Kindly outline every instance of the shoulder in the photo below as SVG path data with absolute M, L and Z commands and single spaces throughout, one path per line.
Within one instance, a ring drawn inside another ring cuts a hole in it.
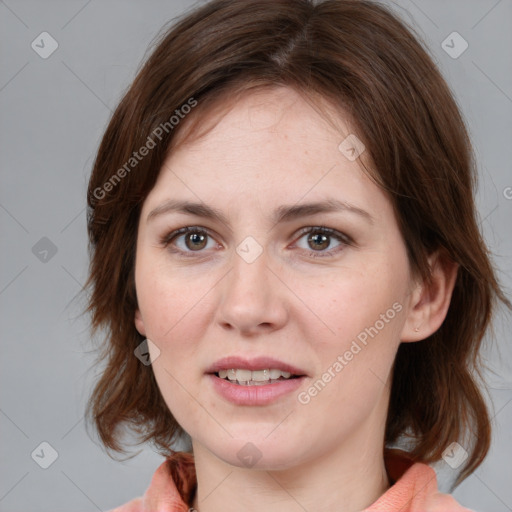
M 381 497 L 368 508 L 364 512 L 387 512 L 391 510 L 400 510 L 404 512 L 475 512 L 462 506 L 449 494 L 441 493 L 438 488 L 436 473 L 432 467 L 421 462 L 414 462 L 407 453 L 400 450 L 388 450 L 386 454 L 386 468 L 392 485 Z
M 197 483 L 193 456 L 185 452 L 176 452 L 159 466 L 153 475 L 149 486 L 143 496 L 134 499 L 118 507 L 107 512 L 185 512 L 189 510 L 189 505 L 194 495 Z
M 438 492 L 431 494 L 428 504 L 428 512 L 476 512 L 472 510 L 464 507 L 457 502 L 451 495 Z

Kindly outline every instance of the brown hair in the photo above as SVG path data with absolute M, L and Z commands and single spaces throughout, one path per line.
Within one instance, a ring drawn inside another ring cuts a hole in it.
M 104 328 L 107 337 L 96 361 L 106 364 L 89 400 L 86 417 L 93 422 L 106 448 L 125 453 L 119 439 L 119 427 L 128 426 L 137 432 L 140 443 L 151 441 L 165 457 L 173 452 L 171 446 L 183 432 L 163 401 L 151 367 L 140 363 L 133 351 L 144 339 L 134 327 L 134 313 L 137 306 L 134 273 L 137 227 L 142 203 L 154 185 L 165 158 L 173 148 L 173 139 L 185 127 L 192 134 L 208 108 L 222 108 L 253 87 L 280 85 L 291 87 L 310 98 L 324 98 L 347 114 L 375 164 L 371 176 L 388 193 L 394 207 L 413 271 L 427 280 L 429 276 L 428 255 L 440 248 L 460 267 L 446 319 L 437 332 L 422 342 L 400 344 L 395 361 L 385 439 L 387 445 L 409 436 L 414 442 L 409 452 L 415 461 L 436 462 L 450 443 L 474 434 L 467 461 L 456 483 L 462 481 L 481 464 L 490 446 L 490 418 L 476 378 L 481 379 L 479 350 L 498 299 L 511 306 L 499 286 L 477 223 L 474 199 L 476 172 L 471 144 L 461 115 L 451 92 L 417 35 L 386 7 L 367 0 L 329 0 L 318 3 L 308 0 L 215 0 L 187 14 L 164 33 L 112 116 L 98 151 L 88 189 L 88 228 L 91 258 L 88 286 L 91 290 L 88 311 L 92 313 L 92 333 Z M 133 153 L 143 147 L 149 148 L 141 159 Z M 193 108 L 189 118 L 180 121 Z

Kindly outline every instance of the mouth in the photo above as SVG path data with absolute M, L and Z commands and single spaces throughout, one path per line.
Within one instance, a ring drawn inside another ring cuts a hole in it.
M 308 375 L 304 370 L 270 357 L 258 357 L 254 359 L 246 359 L 235 356 L 231 356 L 221 359 L 208 368 L 206 372 L 215 390 L 224 398 L 238 405 L 267 405 L 297 390 L 304 382 Z
M 212 373 L 217 377 L 225 380 L 233 384 L 244 386 L 261 386 L 299 378 L 305 376 L 303 375 L 293 374 L 290 372 L 278 369 L 263 369 L 259 370 L 237 369 L 228 369 Z

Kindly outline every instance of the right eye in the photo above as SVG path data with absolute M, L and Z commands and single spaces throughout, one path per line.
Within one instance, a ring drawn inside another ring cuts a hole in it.
M 207 248 L 208 238 L 212 236 L 204 228 L 196 226 L 188 226 L 174 231 L 165 236 L 161 241 L 164 246 L 168 248 L 170 252 L 177 254 L 184 257 L 189 257 L 194 256 L 194 253 L 204 252 L 203 249 Z M 181 245 L 177 242 L 181 242 Z

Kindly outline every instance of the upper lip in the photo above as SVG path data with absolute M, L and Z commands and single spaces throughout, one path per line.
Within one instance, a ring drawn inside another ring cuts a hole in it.
M 218 360 L 209 367 L 205 372 L 211 374 L 219 372 L 220 370 L 239 369 L 255 370 L 272 369 L 276 369 L 288 372 L 294 375 L 303 376 L 307 375 L 305 371 L 277 359 L 263 356 L 247 359 L 236 356 L 228 356 Z

